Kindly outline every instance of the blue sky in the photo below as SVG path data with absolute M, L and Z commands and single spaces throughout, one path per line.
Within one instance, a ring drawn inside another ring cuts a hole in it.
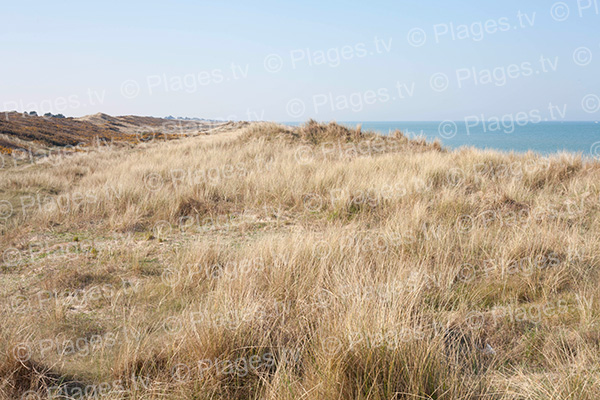
M 33 1 L 5 3 L 0 18 L 0 41 L 2 48 L 0 103 L 2 109 L 32 110 L 78 116 L 93 113 L 190 116 L 239 119 L 260 119 L 286 121 L 314 118 L 322 120 L 461 120 L 470 115 L 501 116 L 540 110 L 553 119 L 576 120 L 599 120 L 600 110 L 596 100 L 600 94 L 600 0 L 526 1 L 483 2 L 479 1 L 376 1 L 309 1 L 297 2 L 265 1 L 214 1 L 157 1 L 73 1 L 53 2 Z

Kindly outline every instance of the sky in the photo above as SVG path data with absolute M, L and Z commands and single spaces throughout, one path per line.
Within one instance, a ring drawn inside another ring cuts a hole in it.
M 181 116 L 244 120 L 302 121 L 307 119 L 349 121 L 380 121 L 461 120 L 468 116 L 526 116 L 537 111 L 552 120 L 600 120 L 600 0 L 520 1 L 485 2 L 472 0 L 370 1 L 213 1 L 68 1 L 55 2 L 37 1 L 3 3 L 0 18 L 0 44 L 2 51 L 0 91 L 0 109 L 7 110 L 47 112 L 78 116 L 102 112 L 115 115 Z

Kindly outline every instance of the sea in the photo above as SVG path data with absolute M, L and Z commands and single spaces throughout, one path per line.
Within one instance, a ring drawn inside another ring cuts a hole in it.
M 472 121 L 395 121 L 337 121 L 343 125 L 355 128 L 360 123 L 363 131 L 370 130 L 386 135 L 398 130 L 402 131 L 408 137 L 424 137 L 430 140 L 439 139 L 444 147 L 450 148 L 471 147 L 482 149 L 491 149 L 509 152 L 526 152 L 531 151 L 546 155 L 562 152 L 580 153 L 587 158 L 600 159 L 600 123 L 596 121 L 585 122 L 565 121 L 548 121 L 520 123 L 516 121 L 486 121 L 485 123 Z M 290 122 L 285 124 L 297 126 L 302 124 Z

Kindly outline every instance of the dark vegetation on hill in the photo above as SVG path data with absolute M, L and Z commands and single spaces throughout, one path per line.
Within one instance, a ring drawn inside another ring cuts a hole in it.
M 16 149 L 23 149 L 27 150 L 57 146 L 84 146 L 100 142 L 123 143 L 137 143 L 150 140 L 159 136 L 164 139 L 171 139 L 186 135 L 204 132 L 220 124 L 208 123 L 203 123 L 195 121 L 171 121 L 160 118 L 133 116 L 126 116 L 114 117 L 100 113 L 80 118 L 59 118 L 55 116 L 38 116 L 32 113 L 5 112 L 1 114 L 0 123 L 0 153 L 9 154 Z

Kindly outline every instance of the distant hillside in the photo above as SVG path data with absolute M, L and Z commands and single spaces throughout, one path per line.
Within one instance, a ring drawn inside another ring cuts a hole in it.
M 170 139 L 186 135 L 203 133 L 222 124 L 209 122 L 169 120 L 151 117 L 131 116 L 123 116 L 115 117 L 100 113 L 79 118 L 64 118 L 35 116 L 14 112 L 1 113 L 0 122 L 0 152 L 7 154 L 19 148 L 36 149 L 42 149 L 47 147 L 85 145 L 98 141 L 123 142 L 138 143 L 159 136 L 166 139 Z

